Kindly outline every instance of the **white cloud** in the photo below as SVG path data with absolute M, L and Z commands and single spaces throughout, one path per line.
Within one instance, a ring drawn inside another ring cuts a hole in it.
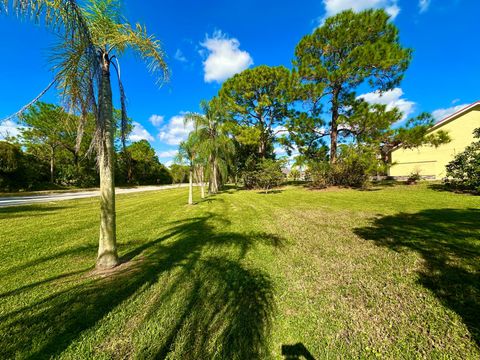
M 187 62 L 187 59 L 183 53 L 180 49 L 177 49 L 175 54 L 174 57 L 177 60 L 181 62 Z
M 334 15 L 339 13 L 345 10 L 351 9 L 356 12 L 371 8 L 383 8 L 394 20 L 400 11 L 400 8 L 397 3 L 397 0 L 322 0 L 325 7 L 325 14 L 321 21 L 322 22 L 327 18 Z
M 404 120 L 411 114 L 415 111 L 415 102 L 407 100 L 401 97 L 404 95 L 402 88 L 394 88 L 394 89 L 381 93 L 377 91 L 364 94 L 358 96 L 357 98 L 360 98 L 372 104 L 381 104 L 386 105 L 388 111 L 396 107 L 403 113 L 402 120 Z
M 160 130 L 158 137 L 161 141 L 170 145 L 179 145 L 183 141 L 187 139 L 188 135 L 193 129 L 193 124 L 190 122 L 184 125 L 184 115 L 180 114 L 172 117 L 167 124 L 163 126 Z
M 451 101 L 452 106 L 453 105 L 455 105 L 455 104 L 460 102 L 460 100 L 461 99 L 457 98 Z
M 156 154 L 159 159 L 166 159 L 175 157 L 178 153 L 178 151 L 176 150 L 167 150 L 165 151 L 157 152 L 157 154 Z
M 154 114 L 150 116 L 149 121 L 150 123 L 156 127 L 158 127 L 162 124 L 164 120 L 164 116 L 159 115 L 155 114 Z
M 438 109 L 432 112 L 432 115 L 436 121 L 439 121 L 466 107 L 470 104 L 460 104 L 462 105 L 458 105 L 451 107 Z
M 154 137 L 143 127 L 143 125 L 137 122 L 133 122 L 133 129 L 128 138 L 131 141 L 139 141 L 141 140 L 154 141 Z
M 220 31 L 218 30 L 213 33 L 212 37 L 207 36 L 204 42 L 200 44 L 203 47 L 208 50 L 208 55 L 203 63 L 204 71 L 204 79 L 207 83 L 215 81 L 219 83 L 240 72 L 246 69 L 253 64 L 253 60 L 249 53 L 239 49 L 240 44 L 238 40 L 234 38 L 229 38 Z
M 4 140 L 8 137 L 15 137 L 19 135 L 20 133 L 18 124 L 10 120 L 8 120 L 4 122 L 0 122 L 0 140 Z
M 418 4 L 420 9 L 420 13 L 426 12 L 428 9 L 431 1 L 429 0 L 419 0 L 419 4 Z

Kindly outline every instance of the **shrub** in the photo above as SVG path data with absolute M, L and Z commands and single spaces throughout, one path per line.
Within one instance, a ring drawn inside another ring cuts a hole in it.
M 39 162 L 36 158 L 31 155 L 23 153 L 23 152 L 19 146 L 4 141 L 0 141 L 0 191 L 14 191 L 22 189 L 29 190 L 34 189 L 41 183 L 48 181 L 48 170 L 43 163 Z
M 476 193 L 480 193 L 480 140 L 478 140 L 465 148 L 463 152 L 457 155 L 446 167 L 447 172 L 445 182 L 448 185 L 458 189 L 472 191 Z M 476 139 L 480 139 L 480 128 L 479 128 L 474 131 L 474 136 Z
M 418 170 L 411 172 L 407 180 L 407 184 L 415 184 L 420 180 L 421 180 L 420 172 Z
M 247 169 L 244 172 L 243 178 L 245 186 L 250 189 L 254 188 L 258 189 L 262 189 L 267 193 L 271 188 L 279 186 L 285 178 L 285 176 L 282 171 L 283 162 L 271 159 L 264 159 L 255 164 L 251 163 L 246 166 Z
M 379 162 L 374 153 L 370 149 L 353 146 L 343 145 L 336 164 L 331 164 L 325 161 L 323 162 L 311 164 L 310 169 L 312 184 L 313 188 L 324 188 L 330 186 L 339 186 L 359 188 L 364 186 L 368 180 L 369 176 L 379 171 Z

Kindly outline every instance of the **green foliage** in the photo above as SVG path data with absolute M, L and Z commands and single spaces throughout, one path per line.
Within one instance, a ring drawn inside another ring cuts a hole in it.
M 4 141 L 0 141 L 0 172 L 3 174 L 8 174 L 13 173 L 18 170 L 21 155 L 21 151 L 18 147 L 14 145 Z
M 434 124 L 434 118 L 428 113 L 422 113 L 415 117 L 409 119 L 399 126 L 393 126 L 401 122 L 402 117 L 402 113 L 396 108 L 388 110 L 386 105 L 376 104 L 369 104 L 362 100 L 355 102 L 349 112 L 349 116 L 345 117 L 345 127 L 341 130 L 343 135 L 353 138 L 358 145 L 364 147 L 369 147 L 378 154 L 379 158 L 383 161 L 384 166 L 389 165 L 391 151 L 396 147 L 400 146 L 404 148 L 415 148 L 424 145 L 437 146 L 447 143 L 451 140 L 448 133 L 442 130 L 431 132 L 431 129 Z
M 274 127 L 284 124 L 290 113 L 289 107 L 294 96 L 290 71 L 283 66 L 273 67 L 264 65 L 251 69 L 247 69 L 227 80 L 222 86 L 219 95 L 233 120 L 240 126 L 236 131 L 237 141 L 246 145 L 256 144 L 258 153 L 263 158 L 268 157 L 268 151 L 274 140 Z
M 267 192 L 271 189 L 280 185 L 285 180 L 285 176 L 281 168 L 286 164 L 282 161 L 271 159 L 262 159 L 254 165 L 249 165 L 244 173 L 244 183 L 247 188 L 252 188 L 261 189 Z
M 421 176 L 419 171 L 415 171 L 411 173 L 410 174 L 407 179 L 407 183 L 410 184 L 416 184 L 420 179 L 421 181 Z
M 325 188 L 331 186 L 337 186 L 359 188 L 364 187 L 370 176 L 375 174 L 380 171 L 378 160 L 375 153 L 369 147 L 360 147 L 352 145 L 342 145 L 337 162 L 333 164 L 326 161 L 318 162 L 314 162 L 310 164 L 310 175 L 312 179 L 312 186 L 315 188 Z
M 221 185 L 227 180 L 232 161 L 235 151 L 234 143 L 230 136 L 229 132 L 231 123 L 228 122 L 229 116 L 224 103 L 220 98 L 215 97 L 208 102 L 203 100 L 200 105 L 203 113 L 188 113 L 185 117 L 185 123 L 190 121 L 194 124 L 194 129 L 191 135 L 193 141 L 195 141 L 195 158 L 194 165 L 199 169 L 202 179 L 197 179 L 203 182 L 203 176 L 206 175 L 209 179 L 209 192 L 216 193 Z
M 189 171 L 190 167 L 188 166 L 183 165 L 179 164 L 172 164 L 170 167 L 170 171 L 173 181 L 173 183 L 178 183 L 176 184 L 183 183 L 187 183 L 188 181 Z
M 303 88 L 300 93 L 301 97 L 310 101 L 311 106 L 310 121 L 317 121 L 309 125 L 310 128 L 319 128 L 322 124 L 317 118 L 321 109 L 322 101 L 326 99 L 331 105 L 331 118 L 328 124 L 328 130 L 316 137 L 330 136 L 330 159 L 333 163 L 337 155 L 337 142 L 344 136 L 340 130 L 346 127 L 346 118 L 355 101 L 355 92 L 360 85 L 367 84 L 374 90 L 384 91 L 392 89 L 399 84 L 411 58 L 411 50 L 402 47 L 399 40 L 398 30 L 384 10 L 367 10 L 358 13 L 348 10 L 329 18 L 311 34 L 304 36 L 295 49 L 295 68 Z
M 8 143 L 4 141 L 0 141 L 0 191 L 30 190 L 39 188 L 40 186 L 48 181 L 48 171 L 45 165 L 35 159 L 32 155 L 24 154 L 20 146 Z
M 121 152 L 118 157 L 119 166 L 124 179 L 116 177 L 119 181 L 123 180 L 129 184 L 144 185 L 167 184 L 172 183 L 172 177 L 169 171 L 160 162 L 149 142 L 145 140 L 141 140 L 133 143 L 126 147 L 125 152 Z
M 288 176 L 291 180 L 296 181 L 298 181 L 300 178 L 300 171 L 298 169 L 294 168 L 292 168 L 289 173 Z
M 472 191 L 480 194 L 480 127 L 474 131 L 474 137 L 478 140 L 467 146 L 463 152 L 455 156 L 455 158 L 446 166 L 447 172 L 445 181 L 447 185 L 460 189 Z

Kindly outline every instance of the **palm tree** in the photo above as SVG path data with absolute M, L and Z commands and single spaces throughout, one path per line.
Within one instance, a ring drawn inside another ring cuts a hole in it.
M 188 204 L 191 205 L 193 204 L 193 184 L 194 170 L 198 163 L 198 158 L 199 138 L 195 132 L 191 132 L 186 140 L 180 143 L 178 153 L 175 159 L 175 161 L 182 164 L 187 163 L 189 170 L 189 191 Z
M 122 129 L 126 129 L 127 121 L 124 90 L 120 76 L 120 65 L 117 59 L 128 49 L 134 50 L 143 60 L 148 61 L 148 69 L 158 75 L 158 81 L 165 80 L 169 75 L 160 43 L 139 24 L 133 27 L 121 16 L 121 5 L 119 0 L 89 0 L 84 8 L 79 8 L 74 0 L 15 0 L 12 6 L 25 16 L 36 17 L 43 12 L 48 22 L 62 34 L 61 40 L 55 48 L 53 57 L 55 77 L 64 96 L 70 106 L 81 113 L 82 117 L 92 111 L 96 117 L 96 131 L 92 148 L 96 150 L 100 178 L 101 212 L 99 246 L 96 267 L 101 268 L 111 268 L 119 263 L 116 240 L 115 190 L 114 171 L 114 137 L 115 123 L 113 119 L 113 101 L 110 75 L 113 68 L 117 76 L 119 89 L 122 115 Z M 1 0 L 3 12 L 8 10 L 8 0 Z
M 224 107 L 219 99 L 215 97 L 209 102 L 204 100 L 200 104 L 203 114 L 194 113 L 190 113 L 185 116 L 185 121 L 192 121 L 194 125 L 194 131 L 197 135 L 199 144 L 199 151 L 200 157 L 204 157 L 208 163 L 209 189 L 209 193 L 213 194 L 217 193 L 223 180 L 227 178 L 228 171 L 228 167 L 234 148 L 232 141 L 226 129 L 226 114 Z
M 149 70 L 159 75 L 158 80 L 167 78 L 168 72 L 163 53 L 159 41 L 147 33 L 145 28 L 138 24 L 133 28 L 121 15 L 120 0 L 92 0 L 84 10 L 84 14 L 91 38 L 96 56 L 90 58 L 87 44 L 80 39 L 72 43 L 68 38 L 57 48 L 58 70 L 61 74 L 62 86 L 70 100 L 72 104 L 78 104 L 80 108 L 90 107 L 97 115 L 97 126 L 95 140 L 95 146 L 100 177 L 101 209 L 101 219 L 98 255 L 96 264 L 98 268 L 108 268 L 116 266 L 119 262 L 116 243 L 115 183 L 114 178 L 114 140 L 115 124 L 113 116 L 113 103 L 110 71 L 114 69 L 118 79 L 122 117 L 122 130 L 127 127 L 127 119 L 124 89 L 121 80 L 118 58 L 128 49 L 135 51 L 143 60 L 148 61 Z M 125 147 L 125 139 L 123 135 L 123 144 Z

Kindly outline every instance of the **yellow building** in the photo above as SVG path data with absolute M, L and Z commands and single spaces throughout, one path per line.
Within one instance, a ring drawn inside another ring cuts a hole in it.
M 431 128 L 430 132 L 434 132 L 441 129 L 447 131 L 451 139 L 449 143 L 437 147 L 429 146 L 424 146 L 414 149 L 404 149 L 400 147 L 394 150 L 391 155 L 392 165 L 389 171 L 389 175 L 395 178 L 404 178 L 417 171 L 423 178 L 434 179 L 443 179 L 446 175 L 446 165 L 459 153 L 463 152 L 465 148 L 475 140 L 473 136 L 473 130 L 480 127 L 480 100 L 462 109 L 438 122 Z

